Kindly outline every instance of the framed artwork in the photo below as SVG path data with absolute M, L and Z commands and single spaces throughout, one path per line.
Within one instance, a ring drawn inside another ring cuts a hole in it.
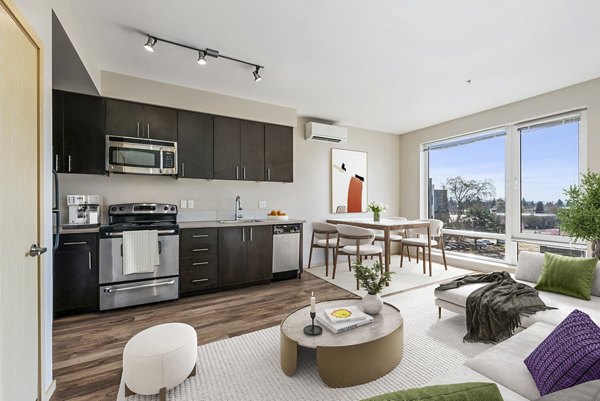
M 367 152 L 338 149 L 332 149 L 331 158 L 331 177 L 332 213 L 358 213 L 367 211 Z

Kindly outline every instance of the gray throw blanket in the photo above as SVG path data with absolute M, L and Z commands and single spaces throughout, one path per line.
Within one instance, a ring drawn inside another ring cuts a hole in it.
M 507 272 L 495 272 L 487 274 L 468 275 L 439 286 L 435 291 L 441 291 L 458 288 L 463 285 L 474 283 L 491 283 L 474 291 L 468 296 L 466 304 L 467 332 L 463 341 L 470 342 L 495 343 L 511 336 L 516 328 L 520 326 L 520 315 L 529 316 L 537 312 L 555 308 L 546 306 L 544 302 L 539 298 L 537 290 L 528 285 L 516 282 Z

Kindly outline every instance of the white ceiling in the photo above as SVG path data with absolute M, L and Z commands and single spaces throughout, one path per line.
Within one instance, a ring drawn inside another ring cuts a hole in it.
M 254 100 L 297 108 L 299 115 L 328 120 L 345 125 L 402 133 L 512 102 L 600 76 L 600 0 L 372 0 L 226 0 L 142 0 L 79 0 L 71 2 L 84 27 L 94 51 L 95 62 L 101 69 Z M 159 43 L 155 53 L 146 52 L 142 46 L 146 39 L 143 32 L 202 48 L 214 48 L 224 54 L 264 65 L 262 83 L 253 82 L 252 68 L 222 59 L 209 59 L 205 67 L 198 66 L 194 52 Z

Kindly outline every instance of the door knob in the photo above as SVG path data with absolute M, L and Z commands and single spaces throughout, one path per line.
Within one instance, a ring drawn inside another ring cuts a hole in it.
M 36 244 L 32 244 L 32 245 L 29 252 L 30 256 L 35 257 L 35 256 L 39 256 L 47 251 L 47 248 L 45 247 L 40 247 L 40 246 Z

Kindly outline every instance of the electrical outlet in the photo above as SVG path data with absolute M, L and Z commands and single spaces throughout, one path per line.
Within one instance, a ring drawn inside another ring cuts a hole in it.
M 188 208 L 194 208 L 194 201 L 192 200 L 188 200 L 187 203 Z
M 258 202 L 258 207 L 261 209 L 266 209 L 267 207 L 267 201 L 266 201 L 263 200 Z
M 180 208 L 182 209 L 186 209 L 188 205 L 188 204 L 187 200 L 180 200 Z

